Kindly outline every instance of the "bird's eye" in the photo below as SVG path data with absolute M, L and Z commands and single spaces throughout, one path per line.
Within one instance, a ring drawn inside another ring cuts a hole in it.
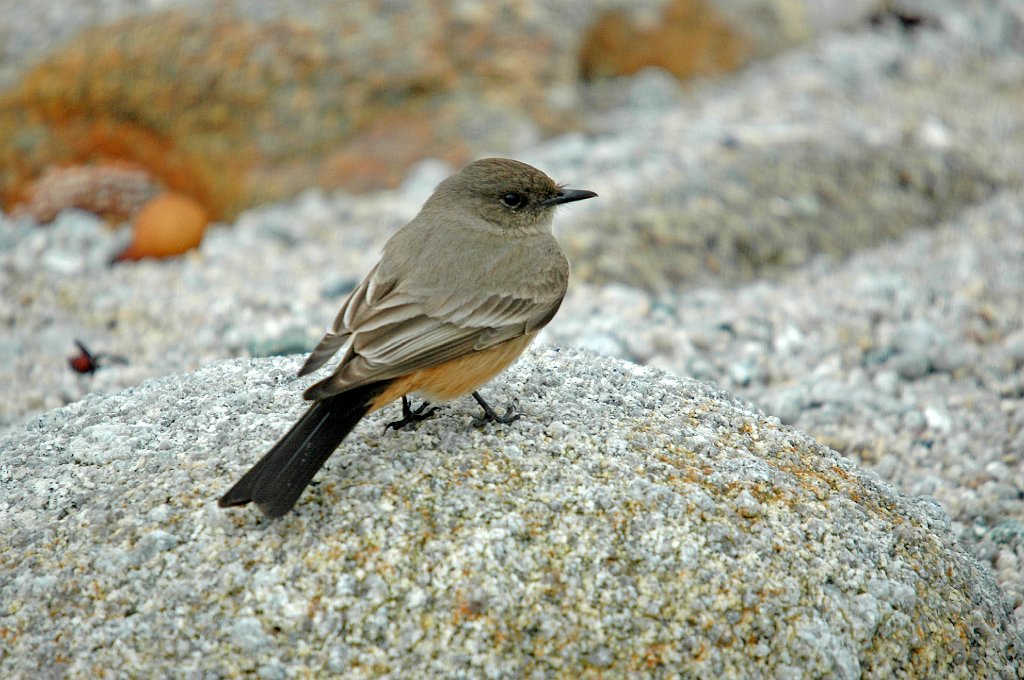
M 510 209 L 515 210 L 524 206 L 527 202 L 527 198 L 523 194 L 516 192 L 511 192 L 501 196 L 501 202 Z

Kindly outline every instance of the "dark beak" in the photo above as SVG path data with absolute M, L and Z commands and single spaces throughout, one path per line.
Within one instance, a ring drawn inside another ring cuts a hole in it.
M 562 189 L 559 193 L 543 202 L 544 205 L 551 206 L 597 197 L 599 195 L 592 191 L 582 190 Z

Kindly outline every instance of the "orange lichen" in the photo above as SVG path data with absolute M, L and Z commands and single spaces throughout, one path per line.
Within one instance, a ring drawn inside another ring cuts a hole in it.
M 651 28 L 638 27 L 622 12 L 612 12 L 604 15 L 590 30 L 584 39 L 580 51 L 580 70 L 584 79 L 628 75 L 650 66 L 660 67 L 680 78 L 721 73 L 736 70 L 748 59 L 752 51 L 751 43 L 715 11 L 713 4 L 700 0 L 674 0 L 668 4 L 660 21 Z
M 296 16 L 254 22 L 228 8 L 172 11 L 137 15 L 82 31 L 31 67 L 17 84 L 0 94 L 0 200 L 7 209 L 24 199 L 24 190 L 50 166 L 103 164 L 119 158 L 142 167 L 165 188 L 194 197 L 213 219 L 230 218 L 249 205 L 280 199 L 314 185 L 360 190 L 395 185 L 415 161 L 432 155 L 457 164 L 483 150 L 500 151 L 492 142 L 467 136 L 466 125 L 487 108 L 525 113 L 545 131 L 563 131 L 571 120 L 563 107 L 551 108 L 550 87 L 571 78 L 575 48 L 534 24 L 528 11 L 502 10 L 500 23 L 491 11 L 468 17 L 439 0 L 410 4 L 402 11 L 378 18 L 373 0 L 348 3 L 326 3 L 311 24 Z
M 160 258 L 179 255 L 199 245 L 209 218 L 202 205 L 188 196 L 172 193 L 165 193 L 152 200 L 140 211 L 135 220 L 132 243 L 115 260 L 120 261 L 141 259 L 147 257 Z
M 71 111 L 56 121 L 55 131 L 77 157 L 123 159 L 143 167 L 169 189 L 195 197 L 207 210 L 217 214 L 232 201 L 239 191 L 237 174 L 234 168 L 211 164 L 210 159 L 182 148 L 167 136 L 137 124 L 117 119 L 113 113 L 102 113 L 93 118 L 76 118 L 79 112 Z M 218 179 L 218 170 L 224 171 Z
M 435 148 L 437 132 L 431 125 L 429 116 L 420 112 L 383 113 L 367 124 L 360 136 L 328 155 L 316 180 L 319 185 L 329 187 L 344 187 L 353 191 L 365 191 L 381 187 L 393 188 L 399 184 L 407 168 L 420 158 L 433 155 L 454 165 L 459 165 L 471 157 L 466 145 L 454 140 L 443 150 Z

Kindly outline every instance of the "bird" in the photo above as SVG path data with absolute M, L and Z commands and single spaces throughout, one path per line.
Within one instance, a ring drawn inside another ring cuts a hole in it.
M 396 429 L 434 415 L 436 408 L 426 407 L 471 393 L 483 410 L 483 421 L 511 422 L 522 416 L 511 407 L 501 416 L 476 391 L 517 359 L 558 310 L 568 287 L 569 264 L 551 229 L 556 207 L 597 196 L 593 191 L 566 188 L 527 163 L 505 158 L 485 158 L 471 163 L 442 181 L 423 205 L 419 213 L 386 241 L 378 262 L 344 300 L 332 326 L 299 369 L 299 377 L 315 372 L 340 352 L 340 360 L 328 376 L 311 385 L 302 395 L 313 404 L 283 437 L 217 501 L 222 508 L 254 503 L 264 515 L 273 519 L 288 513 L 325 462 L 363 417 L 401 398 L 403 418 L 387 425 Z M 425 402 L 413 411 L 409 395 L 420 395 Z

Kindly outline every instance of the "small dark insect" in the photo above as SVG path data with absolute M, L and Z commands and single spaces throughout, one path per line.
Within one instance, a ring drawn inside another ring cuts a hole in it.
M 127 364 L 128 362 L 125 357 L 103 353 L 93 354 L 81 341 L 76 339 L 74 342 L 80 353 L 73 357 L 69 358 L 68 362 L 71 369 L 80 374 L 93 374 L 101 365 L 112 363 Z

